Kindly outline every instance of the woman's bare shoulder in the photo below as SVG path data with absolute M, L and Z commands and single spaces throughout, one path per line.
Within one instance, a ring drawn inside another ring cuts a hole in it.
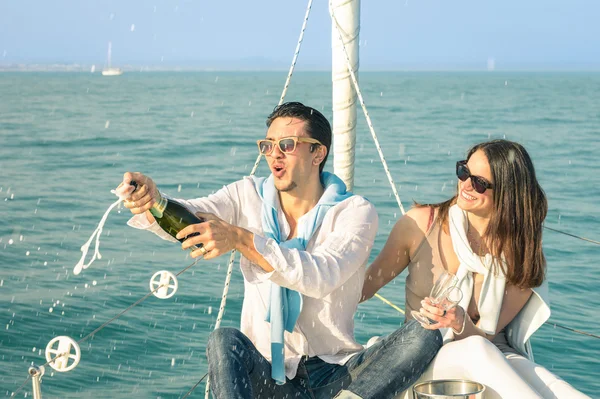
M 433 209 L 431 206 L 415 206 L 406 213 L 405 218 L 409 218 L 424 235 L 427 231 L 429 226 L 429 222 L 431 218 L 431 214 Z

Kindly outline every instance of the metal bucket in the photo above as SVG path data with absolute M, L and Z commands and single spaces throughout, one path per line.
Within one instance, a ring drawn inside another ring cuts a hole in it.
M 465 380 L 433 380 L 417 384 L 413 388 L 414 399 L 482 399 L 485 389 L 484 385 L 473 381 Z

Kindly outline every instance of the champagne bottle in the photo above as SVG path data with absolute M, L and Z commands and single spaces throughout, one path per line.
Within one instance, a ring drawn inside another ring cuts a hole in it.
M 206 220 L 198 217 L 177 201 L 160 196 L 149 210 L 154 217 L 156 221 L 163 230 L 175 238 L 178 232 L 189 225 L 201 223 Z M 196 232 L 178 240 L 182 243 L 187 238 L 199 235 L 200 234 Z M 137 182 L 133 181 L 130 184 L 134 187 L 134 191 L 138 188 Z M 198 247 L 202 247 L 201 243 Z

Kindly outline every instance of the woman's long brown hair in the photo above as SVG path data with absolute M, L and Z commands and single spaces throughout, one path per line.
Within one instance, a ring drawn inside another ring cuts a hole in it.
M 531 288 L 540 286 L 545 278 L 546 262 L 542 249 L 542 224 L 546 216 L 548 207 L 545 193 L 537 181 L 534 167 L 530 157 L 524 147 L 517 143 L 505 140 L 494 140 L 477 144 L 468 151 L 467 160 L 478 150 L 482 150 L 488 159 L 494 183 L 493 213 L 483 237 L 487 242 L 493 256 L 497 258 L 503 255 L 506 262 L 502 267 L 508 283 L 523 288 Z M 449 208 L 456 203 L 457 195 L 441 203 L 421 206 L 432 206 L 439 209 L 439 224 L 446 226 Z

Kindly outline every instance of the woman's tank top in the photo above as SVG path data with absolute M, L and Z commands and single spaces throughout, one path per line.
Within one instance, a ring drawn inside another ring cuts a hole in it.
M 429 295 L 434 283 L 440 274 L 446 270 L 440 254 L 440 248 L 442 227 L 438 220 L 437 209 L 435 212 L 432 207 L 432 214 L 426 234 L 411 258 L 411 262 L 407 265 L 408 273 L 406 280 L 405 297 L 406 319 L 412 319 L 411 310 L 419 310 L 421 306 L 420 302 Z M 492 341 L 502 352 L 518 353 L 509 347 L 504 331 L 499 332 Z M 472 299 L 469 309 L 475 306 L 474 298 Z

